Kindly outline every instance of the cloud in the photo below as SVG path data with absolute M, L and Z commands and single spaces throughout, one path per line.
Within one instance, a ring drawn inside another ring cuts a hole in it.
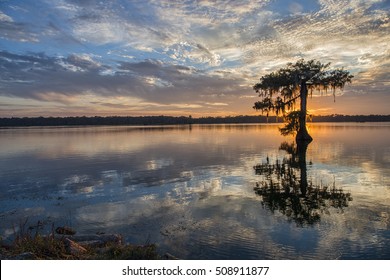
M 69 1 L 64 5 L 54 5 L 53 9 L 60 9 L 66 18 L 67 23 L 72 27 L 72 35 L 78 40 L 82 42 L 91 42 L 97 45 L 111 44 L 116 43 L 131 46 L 136 49 L 144 50 L 148 48 L 153 49 L 166 43 L 163 42 L 169 42 L 170 38 L 169 32 L 165 29 L 165 24 L 159 26 L 154 16 L 154 10 L 152 6 L 145 7 L 148 3 L 140 3 L 132 1 L 128 2 L 74 1 Z
M 0 52 L 0 65 L 2 72 L 0 77 L 2 81 L 2 92 L 7 95 L 65 104 L 78 103 L 76 98 L 89 93 L 97 96 L 108 97 L 133 97 L 146 102 L 152 102 L 160 104 L 181 104 L 202 103 L 215 97 L 211 96 L 217 92 L 225 92 L 225 94 L 236 94 L 240 87 L 240 79 L 208 74 L 190 67 L 168 64 L 155 60 L 147 60 L 140 62 L 121 62 L 118 67 L 114 69 L 95 60 L 87 54 L 79 55 L 73 54 L 65 58 L 59 57 L 50 57 L 43 54 L 18 55 L 6 52 Z M 106 75 L 107 68 L 114 74 Z
M 84 42 L 92 42 L 99 45 L 118 43 L 137 50 L 161 53 L 169 53 L 172 59 L 178 58 L 187 62 L 200 63 L 207 63 L 211 66 L 217 66 L 221 64 L 222 59 L 217 51 L 223 49 L 220 42 L 225 42 L 224 47 L 237 43 L 238 31 L 235 25 L 244 26 L 243 20 L 265 6 L 269 1 L 254 2 L 250 1 L 223 1 L 219 2 L 197 1 L 190 1 L 186 2 L 178 1 L 160 2 L 162 1 L 134 2 L 119 5 L 90 1 L 86 3 L 77 1 L 68 2 L 75 7 L 69 15 L 69 21 L 73 28 L 73 36 L 78 40 Z M 120 8 L 125 12 L 118 12 Z
M 0 11 L 0 22 L 14 22 L 13 19 L 9 16 Z
M 349 69 L 353 69 L 356 62 L 361 53 L 383 53 L 377 63 L 385 56 L 389 49 L 385 45 L 389 38 L 387 25 L 389 20 L 388 12 L 382 10 L 374 9 L 373 5 L 381 1 L 320 1 L 321 9 L 315 13 L 308 13 L 291 17 L 285 17 L 278 20 L 269 21 L 267 29 L 259 31 L 259 36 L 253 36 L 254 40 L 246 47 L 245 56 L 247 62 L 257 65 L 257 61 L 276 60 L 292 61 L 296 57 L 313 58 L 331 62 L 335 65 L 342 65 Z M 274 66 L 279 68 L 279 63 Z M 262 35 L 269 34 L 269 36 Z
M 80 94 L 88 89 L 92 87 L 101 88 L 105 87 L 104 76 L 100 76 L 98 72 L 108 68 L 104 66 L 101 66 L 97 63 L 75 55 L 72 55 L 66 58 L 56 57 L 50 57 L 42 53 L 36 54 L 19 55 L 6 52 L 0 52 L 0 67 L 2 71 L 1 75 L 3 94 L 11 95 L 28 98 L 39 99 L 46 93 L 56 93 L 66 95 Z
M 32 30 L 31 30 L 30 26 L 24 23 L 14 22 L 11 17 L 8 16 L 4 14 L 0 13 L 0 38 L 3 38 L 8 40 L 24 42 L 30 42 L 34 43 L 39 41 L 39 34 L 38 34 Z
M 86 54 L 79 55 L 73 54 L 72 54 L 65 59 L 61 61 L 63 66 L 66 68 L 68 65 L 69 69 L 71 69 L 75 71 L 91 71 L 89 72 L 98 71 L 102 71 L 108 68 L 107 66 L 103 66 L 98 62 L 93 60 L 93 59 L 90 55 Z
M 240 111 L 251 113 L 252 102 L 249 97 L 252 93 L 252 85 L 263 75 L 301 58 L 331 62 L 333 67 L 344 67 L 355 75 L 352 87 L 345 90 L 347 94 L 366 92 L 387 92 L 390 69 L 389 54 L 389 1 L 372 0 L 368 1 L 355 0 L 335 1 L 331 0 L 309 1 L 252 1 L 248 0 L 232 1 L 130 1 L 61 0 L 57 1 L 28 1 L 3 5 L 0 14 L 0 80 L 0 96 L 12 96 L 72 107 L 85 96 L 93 97 L 90 105 L 121 108 L 120 100 L 110 101 L 109 98 L 127 97 L 126 105 L 134 104 L 137 109 L 157 107 L 173 110 L 187 104 L 195 104 L 194 110 L 205 110 L 209 107 L 221 107 L 230 112 Z M 88 101 L 83 99 L 83 106 L 88 106 Z

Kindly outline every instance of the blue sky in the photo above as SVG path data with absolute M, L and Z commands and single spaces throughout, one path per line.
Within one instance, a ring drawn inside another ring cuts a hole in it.
M 329 0 L 307 1 L 270 0 L 248 1 L 241 0 L 223 1 L 135 1 L 115 0 L 111 1 L 79 0 L 0 0 L 0 117 L 21 116 L 130 115 L 186 115 L 199 116 L 257 114 L 251 107 L 258 98 L 252 87 L 261 76 L 300 58 L 317 60 L 350 70 L 355 77 L 352 85 L 339 92 L 335 103 L 332 96 L 315 96 L 309 100 L 309 109 L 315 114 L 390 114 L 390 46 L 390 24 L 389 20 L 390 0 Z

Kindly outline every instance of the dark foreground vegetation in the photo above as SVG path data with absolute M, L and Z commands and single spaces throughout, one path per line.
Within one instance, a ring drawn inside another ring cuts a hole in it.
M 46 117 L 0 118 L 0 127 L 38 126 L 73 126 L 96 125 L 170 125 L 193 124 L 227 124 L 250 123 L 279 123 L 284 121 L 281 117 L 249 116 L 239 115 L 241 116 L 213 117 L 205 117 L 195 118 L 183 116 L 176 117 L 170 116 L 149 116 L 127 117 L 118 116 L 100 117 L 99 116 L 91 117 L 81 116 L 83 117 Z M 390 115 L 328 115 L 326 116 L 311 116 L 311 121 L 314 122 L 390 122 Z
M 168 254 L 161 256 L 157 253 L 157 246 L 154 244 L 136 245 L 130 244 L 124 244 L 121 235 L 117 234 L 104 234 L 78 235 L 73 229 L 65 227 L 59 227 L 47 235 L 43 235 L 35 231 L 21 229 L 10 244 L 0 239 L 0 259 L 23 260 L 124 260 L 176 259 Z

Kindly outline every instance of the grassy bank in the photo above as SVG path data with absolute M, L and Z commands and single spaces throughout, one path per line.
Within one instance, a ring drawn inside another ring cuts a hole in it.
M 141 260 L 162 259 L 157 252 L 157 248 L 155 244 L 137 245 L 123 244 L 117 240 L 113 241 L 95 242 L 97 240 L 86 240 L 82 242 L 73 241 L 77 238 L 67 235 L 60 235 L 53 232 L 48 235 L 34 234 L 30 232 L 26 233 L 19 233 L 11 244 L 1 243 L 0 259 L 25 259 L 48 260 Z M 100 236 L 96 235 L 97 239 Z

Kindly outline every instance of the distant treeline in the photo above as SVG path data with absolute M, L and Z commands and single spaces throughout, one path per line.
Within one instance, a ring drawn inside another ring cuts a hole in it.
M 28 117 L 18 118 L 14 117 L 10 118 L 0 118 L 0 127 L 36 126 L 73 126 L 96 125 L 169 125 L 192 124 L 226 124 L 249 123 L 272 123 L 283 122 L 282 117 L 250 116 L 242 116 L 212 117 L 205 117 L 193 118 L 190 116 L 182 116 L 178 117 L 168 116 L 151 116 L 125 117 L 119 116 L 99 117 L 101 116 L 89 117 L 84 116 L 80 117 Z M 325 116 L 311 116 L 311 122 L 390 122 L 390 115 L 329 115 Z

